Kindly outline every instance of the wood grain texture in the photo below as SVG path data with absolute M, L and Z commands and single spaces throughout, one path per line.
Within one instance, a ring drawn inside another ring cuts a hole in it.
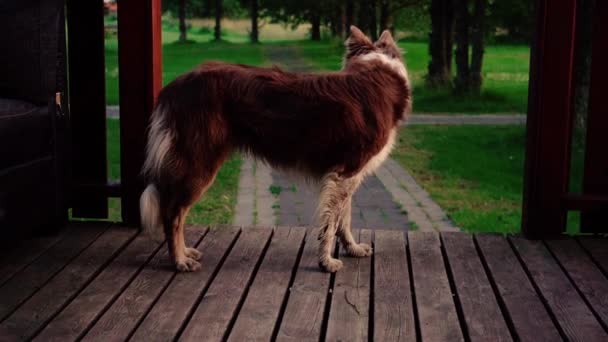
M 34 262 L 29 265 L 13 277 L 0 288 L 0 321 L 2 321 L 26 299 L 32 295 L 82 251 L 109 227 L 109 224 L 103 223 L 94 225 L 82 226 L 71 233 L 64 239 L 50 248 Z
M 228 327 L 236 312 L 237 307 L 253 274 L 254 268 L 261 256 L 265 246 L 273 230 L 269 228 L 247 228 L 242 231 L 231 253 L 227 258 L 220 271 L 203 297 L 192 317 L 179 339 L 183 341 L 219 341 L 223 340 Z
M 35 340 L 42 341 L 62 341 L 75 340 L 96 320 L 106 307 L 112 303 L 133 278 L 157 251 L 161 247 L 159 243 L 151 241 L 146 235 L 140 234 L 131 242 L 119 256 L 114 260 L 64 309 L 36 336 Z
M 511 320 L 513 324 L 517 337 L 523 341 L 556 341 L 561 339 L 559 334 L 535 290 L 506 239 L 502 236 L 485 234 L 476 235 L 475 239 L 479 247 Z
M 242 341 L 246 340 L 265 341 L 270 341 L 277 321 L 283 300 L 289 288 L 289 283 L 296 260 L 305 236 L 305 228 L 294 227 L 277 229 L 274 234 L 271 243 L 261 266 L 250 289 L 246 300 L 240 312 L 229 337 L 229 341 Z
M 576 291 L 549 252 L 540 241 L 532 241 L 517 237 L 512 238 L 513 243 L 535 282 L 563 330 L 568 339 L 582 341 L 599 341 L 608 340 L 608 336 Z
M 575 283 L 577 287 L 585 297 L 604 324 L 605 327 L 608 326 L 608 281 L 601 271 L 585 253 L 579 245 L 572 239 L 549 241 L 548 245 L 563 267 Z
M 168 255 L 168 248 L 163 247 L 129 285 L 84 337 L 84 341 L 125 341 L 149 310 L 158 296 L 175 274 L 175 267 Z M 205 232 L 199 229 L 186 229 L 185 238 L 187 246 L 196 246 Z
M 371 270 L 371 257 L 357 258 L 347 256 L 345 252 L 341 252 L 340 258 L 344 264 L 343 268 L 337 273 L 333 291 L 326 336 L 326 341 L 367 341 L 368 339 Z M 371 245 L 372 235 L 370 230 L 360 230 L 359 241 Z
M 66 228 L 57 233 L 48 236 L 31 238 L 23 241 L 16 246 L 12 247 L 7 251 L 3 251 L 0 260 L 0 287 L 13 276 L 23 269 L 47 251 L 51 247 L 67 235 L 70 228 Z
M 197 248 L 202 254 L 201 260 L 202 269 L 194 273 L 178 273 L 169 286 L 138 328 L 130 341 L 170 341 L 174 339 L 187 316 L 194 308 L 195 303 L 205 288 L 209 286 L 212 276 L 216 272 L 221 260 L 229 251 L 230 247 L 240 230 L 235 227 L 213 227 Z
M 422 339 L 426 341 L 459 341 L 463 338 L 452 292 L 449 283 L 441 252 L 439 235 L 434 232 L 408 232 L 408 239 L 411 256 L 412 268 Z
M 603 270 L 604 274 L 608 274 L 608 238 L 589 238 L 583 237 L 578 240 L 584 248 L 586 250 L 590 253 L 593 259 L 600 267 Z
M 411 292 L 410 275 L 408 267 L 406 248 L 406 240 L 403 232 L 393 231 L 383 231 L 377 230 L 375 234 L 374 247 L 374 323 L 374 341 L 416 341 L 416 332 Z
M 104 267 L 106 263 L 114 257 L 118 251 L 134 237 L 137 230 L 113 227 L 100 236 L 94 243 L 81 254 L 73 260 L 55 277 L 0 324 L 0 340 L 23 340 L 31 338 L 53 315 L 65 305 Z
M 318 264 L 318 259 L 317 255 L 318 243 L 317 238 L 318 232 L 316 229 L 308 231 L 301 261 L 292 288 L 291 288 L 285 313 L 279 329 L 277 340 L 282 341 L 318 341 L 320 338 L 325 308 L 325 304 L 328 292 L 330 280 L 330 274 L 322 271 Z
M 493 290 L 474 245 L 471 235 L 459 233 L 442 233 L 441 237 L 448 257 L 451 271 L 463 311 L 468 333 L 471 340 L 476 341 L 512 341 L 510 333 L 497 301 Z

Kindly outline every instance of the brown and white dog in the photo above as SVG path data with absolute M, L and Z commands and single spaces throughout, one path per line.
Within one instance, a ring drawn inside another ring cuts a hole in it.
M 400 122 L 405 120 L 411 108 L 411 87 L 401 53 L 388 30 L 384 32 L 376 43 L 372 43 L 359 29 L 351 26 L 351 35 L 347 41 L 343 70 L 334 73 L 306 74 L 286 72 L 278 68 L 263 68 L 223 63 L 206 63 L 174 80 L 162 90 L 151 118 L 146 160 L 143 171 L 148 185 L 140 198 L 141 218 L 144 229 L 155 236 L 164 231 L 172 259 L 179 271 L 194 271 L 200 268 L 200 253 L 195 249 L 186 247 L 184 240 L 184 222 L 190 207 L 211 185 L 221 165 L 232 152 L 239 151 L 249 154 L 281 170 L 295 171 L 320 185 L 318 216 L 320 246 L 318 252 L 320 267 L 332 273 L 341 268 L 342 262 L 331 256 L 336 234 L 349 255 L 359 257 L 372 255 L 371 247 L 365 243 L 357 244 L 351 233 L 351 198 L 364 177 L 374 171 L 391 151 Z

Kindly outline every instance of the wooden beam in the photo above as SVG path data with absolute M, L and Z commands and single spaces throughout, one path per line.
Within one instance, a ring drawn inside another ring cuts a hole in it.
M 67 3 L 68 41 L 70 117 L 72 146 L 71 156 L 72 164 L 72 181 L 78 183 L 105 183 L 107 179 L 106 128 L 105 67 L 103 0 L 84 1 L 70 0 Z M 102 218 L 108 218 L 108 205 L 106 196 L 102 194 L 73 192 L 71 200 L 72 212 L 73 217 Z
M 608 196 L 579 195 L 575 194 L 567 194 L 562 198 L 563 207 L 566 211 L 570 210 L 588 212 L 594 212 L 601 211 L 606 212 L 608 209 Z
M 604 1 L 597 1 L 594 10 L 594 20 L 592 49 L 590 90 L 589 95 L 589 108 L 588 113 L 583 184 L 583 194 L 608 197 L 608 161 L 606 149 L 608 144 L 608 103 L 605 98 L 605 83 L 608 78 L 608 42 L 606 38 L 608 34 L 608 3 Z M 581 213 L 581 232 L 608 232 L 608 223 L 605 213 L 608 206 L 604 205 L 592 210 L 586 210 Z
M 568 183 L 573 110 L 572 91 L 576 6 L 576 0 L 565 0 L 561 1 L 539 0 L 537 10 L 537 32 L 532 48 L 527 131 L 525 177 L 522 231 L 527 238 L 555 237 L 566 229 L 566 212 L 561 206 L 561 198 L 566 193 Z
M 146 130 L 150 114 L 153 109 L 155 99 L 162 85 L 161 34 L 161 0 L 151 0 L 142 2 L 132 1 L 126 1 L 120 2 L 118 10 L 119 68 L 120 108 L 121 165 L 122 201 L 122 218 L 124 223 L 135 225 L 139 224 L 139 198 L 144 186 L 140 173 L 144 160 L 144 155 L 146 140 Z

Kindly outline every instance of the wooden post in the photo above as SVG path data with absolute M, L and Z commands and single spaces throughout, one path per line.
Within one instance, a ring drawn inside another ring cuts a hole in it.
M 155 99 L 162 86 L 161 33 L 161 0 L 149 0 L 144 2 L 134 1 L 120 1 L 118 9 L 119 69 L 120 107 L 121 165 L 122 211 L 123 223 L 131 225 L 139 225 L 139 197 L 143 189 L 143 182 L 140 176 L 141 168 L 143 164 L 148 120 L 154 105 Z
M 607 38 L 608 34 L 608 3 L 604 1 L 597 1 L 594 10 L 594 19 L 591 67 L 591 78 L 589 98 L 589 108 L 587 122 L 587 129 L 583 185 L 583 195 L 601 196 L 608 198 L 608 145 L 608 103 L 605 98 L 605 83 L 608 78 L 608 42 Z M 608 208 L 604 205 L 593 210 L 581 211 L 581 231 L 586 232 L 608 232 L 608 224 L 606 220 L 606 212 Z
M 71 159 L 72 163 L 72 183 L 77 184 L 105 184 L 107 179 L 105 74 L 104 24 L 103 13 L 103 0 L 84 1 L 78 0 L 67 1 L 69 80 L 70 116 L 72 143 Z M 107 218 L 108 212 L 108 205 L 106 196 L 102 193 L 84 193 L 79 191 L 80 187 L 74 186 L 71 201 L 72 215 L 76 217 L 99 218 Z
M 566 194 L 568 183 L 571 140 L 571 130 L 573 115 L 573 77 L 576 0 L 553 1 L 549 0 L 539 0 L 537 10 L 537 33 L 532 49 L 528 112 L 522 231 L 527 238 L 541 238 L 559 235 L 566 229 L 566 211 L 562 204 L 562 197 Z

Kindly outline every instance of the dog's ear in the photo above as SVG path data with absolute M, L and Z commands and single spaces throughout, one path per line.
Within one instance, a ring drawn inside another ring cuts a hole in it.
M 380 50 L 384 54 L 392 58 L 402 59 L 403 52 L 398 46 L 394 40 L 389 30 L 384 30 L 380 37 L 373 45 Z
M 390 45 L 395 45 L 395 42 L 389 30 L 384 30 L 379 38 L 376 42 L 375 45 L 382 48 L 382 47 Z
M 354 25 L 350 27 L 350 37 L 346 40 L 345 45 L 347 49 L 347 58 L 357 55 L 365 54 L 374 50 L 374 46 L 371 40 L 359 29 Z

